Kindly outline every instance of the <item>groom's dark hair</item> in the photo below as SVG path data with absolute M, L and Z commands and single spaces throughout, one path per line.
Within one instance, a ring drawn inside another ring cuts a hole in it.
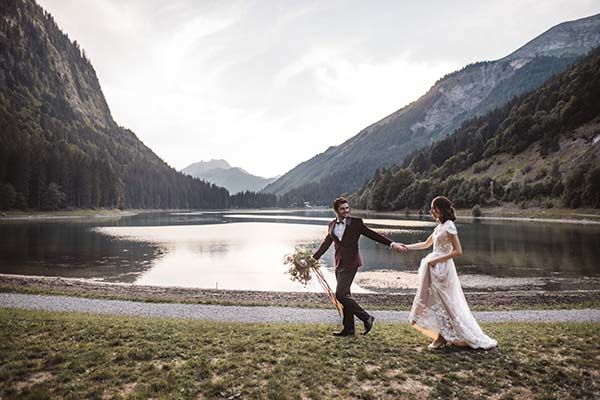
M 348 203 L 348 200 L 343 197 L 338 197 L 340 198 L 336 198 L 333 203 L 333 208 L 336 213 L 338 210 L 338 208 L 341 204 Z

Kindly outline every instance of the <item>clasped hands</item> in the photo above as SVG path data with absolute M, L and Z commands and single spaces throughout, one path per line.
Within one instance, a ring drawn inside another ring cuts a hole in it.
M 393 250 L 399 253 L 408 251 L 408 249 L 405 244 L 399 243 L 393 243 L 391 246 Z

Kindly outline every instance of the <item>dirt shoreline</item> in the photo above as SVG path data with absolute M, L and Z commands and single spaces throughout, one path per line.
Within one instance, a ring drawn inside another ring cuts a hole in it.
M 498 277 L 489 275 L 461 273 L 460 280 L 463 291 L 468 292 L 522 292 L 527 291 L 548 292 L 591 291 L 595 290 L 600 291 L 600 277 L 593 276 L 575 277 L 542 276 L 538 277 Z M 415 292 L 418 284 L 418 276 L 417 271 L 400 271 L 385 269 L 358 272 L 354 282 L 364 289 L 378 293 L 394 293 L 411 291 Z
M 133 210 L 103 209 L 95 210 L 73 210 L 49 212 L 0 212 L 0 221 L 41 221 L 64 220 L 97 219 L 119 218 L 123 217 L 132 216 L 140 213 L 140 210 Z
M 555 209 L 533 208 L 523 209 L 512 207 L 495 207 L 491 208 L 481 208 L 482 215 L 476 218 L 472 216 L 472 209 L 456 209 L 456 215 L 458 219 L 497 220 L 531 222 L 558 223 L 589 224 L 600 224 L 600 210 L 596 209 L 565 209 L 559 208 Z M 376 212 L 371 210 L 355 209 L 354 212 L 358 214 L 364 214 L 375 213 L 382 216 L 404 217 L 402 216 L 415 217 L 423 216 L 427 219 L 428 214 L 419 215 L 417 211 L 413 210 L 405 211 L 388 211 Z
M 7 292 L 68 295 L 97 298 L 123 299 L 156 302 L 173 302 L 236 305 L 261 305 L 315 307 L 330 307 L 328 301 L 323 293 L 250 291 L 172 287 L 161 287 L 114 283 L 93 282 L 81 279 L 0 274 L 0 291 Z M 600 308 L 600 290 L 578 290 L 553 292 L 535 290 L 491 291 L 466 292 L 467 299 L 474 309 L 514 309 L 537 308 L 583 308 Z M 364 293 L 353 295 L 363 305 L 372 309 L 408 309 L 412 304 L 414 292 L 408 291 L 404 293 Z
M 483 220 L 499 220 L 533 222 L 588 224 L 600 224 L 600 209 L 568 209 L 558 208 L 554 209 L 534 208 L 522 209 L 515 207 L 493 207 L 491 208 L 481 208 L 482 216 L 477 218 Z M 73 210 L 49 211 L 17 211 L 13 210 L 0 212 L 0 221 L 39 220 L 75 219 L 90 218 L 119 218 L 139 214 L 157 212 L 186 212 L 192 210 L 172 209 L 127 209 L 123 210 L 117 209 L 77 209 Z M 354 212 L 361 215 L 370 214 L 384 215 L 399 217 L 407 216 L 412 217 L 419 217 L 418 211 L 409 210 L 408 214 L 404 211 L 397 211 L 379 212 L 371 210 L 355 209 Z M 456 209 L 457 218 L 473 219 L 470 209 Z M 329 208 L 315 207 L 316 208 L 288 209 L 280 209 L 286 212 L 295 211 L 308 211 L 312 210 L 329 211 Z M 209 210 L 227 212 L 232 211 L 239 212 L 250 211 L 246 209 L 224 209 L 222 210 Z M 281 210 L 278 208 L 264 208 L 263 211 L 274 210 Z

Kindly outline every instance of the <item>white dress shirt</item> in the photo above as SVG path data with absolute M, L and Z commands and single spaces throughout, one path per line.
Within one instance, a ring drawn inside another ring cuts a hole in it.
M 342 221 L 341 219 L 342 223 L 337 223 L 341 221 L 340 220 L 336 218 L 336 222 L 334 225 L 333 230 L 333 234 L 341 241 L 346 228 L 346 219 L 345 217 Z

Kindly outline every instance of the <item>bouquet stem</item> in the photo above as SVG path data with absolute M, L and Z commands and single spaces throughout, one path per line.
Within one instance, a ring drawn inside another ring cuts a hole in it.
M 337 310 L 340 317 L 343 317 L 343 306 L 337 299 L 334 292 L 333 292 L 322 273 L 319 268 L 312 268 L 318 280 L 325 292 L 325 293 Z
M 284 265 L 290 265 L 287 272 L 289 274 L 292 281 L 296 281 L 306 286 L 312 278 L 311 270 L 313 272 L 328 298 L 335 307 L 341 317 L 343 317 L 343 306 L 337 299 L 334 292 L 330 287 L 320 269 L 319 261 L 312 257 L 312 252 L 301 247 L 297 246 L 294 253 L 286 255 L 284 258 Z

